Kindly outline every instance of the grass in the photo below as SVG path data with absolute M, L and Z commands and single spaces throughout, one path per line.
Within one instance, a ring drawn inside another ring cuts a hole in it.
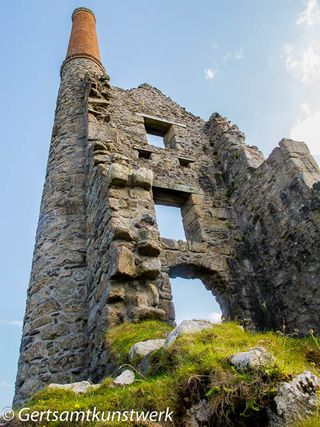
M 309 418 L 305 420 L 296 423 L 291 427 L 319 427 L 320 425 L 320 420 L 319 415 L 315 415 L 315 416 Z
M 108 378 L 104 380 L 100 388 L 83 395 L 76 395 L 72 392 L 45 389 L 33 396 L 27 406 L 35 410 L 45 410 L 49 408 L 60 412 L 66 410 L 85 410 L 95 407 L 99 410 L 129 410 L 134 409 L 138 411 L 164 410 L 168 407 L 173 411 L 177 426 L 186 409 L 205 397 L 210 403 L 210 410 L 213 425 L 218 427 L 232 425 L 247 426 L 264 425 L 265 411 L 276 394 L 276 384 L 283 380 L 288 380 L 307 369 L 320 376 L 319 352 L 319 339 L 313 336 L 306 338 L 294 338 L 274 333 L 252 333 L 244 330 L 234 323 L 225 323 L 192 335 L 186 335 L 179 338 L 168 350 L 162 349 L 155 352 L 151 360 L 152 374 L 145 379 L 137 378 L 136 382 L 129 386 L 117 388 L 110 387 L 112 380 Z M 153 338 L 163 338 L 171 329 L 168 325 L 155 321 L 147 321 L 139 323 L 124 324 L 108 332 L 106 340 L 108 345 L 120 364 L 125 363 L 128 350 L 135 342 Z M 266 348 L 276 359 L 276 363 L 256 372 L 239 373 L 228 361 L 233 354 L 258 346 Z M 320 425 L 311 419 L 302 424 L 295 427 L 307 426 L 312 427 Z M 51 423 L 50 426 L 69 425 L 66 423 Z M 121 426 L 133 426 L 136 424 L 121 422 Z M 114 426 L 119 425 L 113 421 Z
M 173 327 L 163 322 L 152 320 L 136 323 L 125 323 L 110 330 L 106 336 L 106 345 L 110 350 L 118 365 L 128 362 L 127 356 L 130 349 L 135 343 L 151 339 L 158 339 L 165 338 L 172 331 Z

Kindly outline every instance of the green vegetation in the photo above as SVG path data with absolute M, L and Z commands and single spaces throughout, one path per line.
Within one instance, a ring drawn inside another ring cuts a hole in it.
M 320 423 L 320 414 L 318 415 L 316 415 L 307 419 L 294 424 L 295 425 L 291 427 L 319 427 Z
M 194 403 L 205 397 L 210 401 L 213 426 L 242 425 L 246 426 L 255 425 L 264 426 L 265 411 L 276 392 L 276 385 L 279 381 L 288 380 L 294 375 L 309 370 L 320 376 L 319 349 L 320 340 L 312 336 L 305 338 L 295 338 L 275 333 L 252 333 L 244 330 L 234 323 L 225 323 L 192 335 L 186 335 L 179 338 L 168 350 L 162 349 L 154 353 L 150 361 L 152 374 L 146 379 L 137 375 L 137 381 L 129 387 L 110 387 L 112 380 L 108 378 L 104 380 L 100 388 L 83 395 L 76 395 L 72 392 L 50 389 L 45 389 L 33 396 L 27 406 L 40 411 L 50 409 L 59 411 L 96 409 L 107 411 L 136 409 L 137 411 L 164 410 L 168 407 L 173 411 L 175 420 L 181 420 L 182 413 Z M 117 364 L 127 363 L 126 355 L 131 346 L 136 342 L 148 339 L 164 337 L 171 329 L 168 325 L 155 321 L 148 321 L 135 324 L 124 324 L 110 331 L 106 338 L 107 343 L 116 359 Z M 233 354 L 258 346 L 266 348 L 276 359 L 276 363 L 257 372 L 240 373 L 230 365 L 229 360 Z M 320 425 L 311 419 L 296 427 Z M 121 422 L 121 426 L 133 426 L 136 424 Z M 66 423 L 51 423 L 52 426 L 69 425 Z M 71 425 L 78 425 L 74 421 Z M 118 425 L 116 421 L 112 425 Z
M 152 339 L 157 339 L 166 338 L 173 328 L 166 323 L 152 320 L 136 323 L 125 323 L 109 331 L 106 336 L 106 345 L 110 350 L 118 365 L 128 362 L 127 356 L 130 349 L 135 343 Z

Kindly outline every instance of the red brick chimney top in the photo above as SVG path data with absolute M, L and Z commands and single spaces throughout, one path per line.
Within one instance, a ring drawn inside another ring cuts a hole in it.
M 102 67 L 96 31 L 96 21 L 94 13 L 90 10 L 81 6 L 80 8 L 75 9 L 72 15 L 72 27 L 66 58 L 62 66 L 63 66 L 72 59 L 80 57 L 86 57 L 91 59 L 98 63 Z

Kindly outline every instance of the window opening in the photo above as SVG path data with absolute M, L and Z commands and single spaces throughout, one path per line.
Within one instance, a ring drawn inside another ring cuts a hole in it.
M 175 320 L 178 325 L 182 320 L 201 319 L 209 320 L 215 323 L 220 323 L 222 314 L 220 307 L 216 299 L 210 291 L 206 289 L 204 285 L 200 279 L 186 279 L 178 277 L 174 279 L 170 278 L 171 288 L 172 288 L 173 302 L 175 309 Z
M 178 158 L 180 166 L 185 167 L 190 167 L 190 165 L 193 161 L 189 159 L 183 158 Z
M 151 157 L 151 151 L 139 149 L 138 152 L 138 154 L 139 158 L 150 159 Z
M 157 204 L 155 205 L 157 221 L 160 233 L 160 236 L 165 238 L 177 240 L 186 240 L 186 238 L 182 220 L 181 210 L 180 207 L 174 206 L 170 206 Z
M 144 117 L 145 131 L 146 129 L 148 143 L 151 145 L 162 148 L 165 148 L 165 136 L 170 128 L 170 124 L 166 122 L 152 118 Z
M 164 137 L 160 135 L 157 135 L 147 131 L 147 139 L 149 144 L 160 148 L 165 148 L 164 139 Z

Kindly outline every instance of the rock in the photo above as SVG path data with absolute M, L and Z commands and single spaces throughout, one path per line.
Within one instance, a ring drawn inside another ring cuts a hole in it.
M 122 386 L 129 385 L 133 383 L 135 379 L 135 373 L 130 370 L 126 370 L 123 372 L 118 376 L 114 379 L 113 384 L 118 386 Z
M 158 307 L 160 300 L 159 296 L 159 292 L 157 286 L 152 283 L 150 283 L 149 282 L 148 287 L 152 296 L 152 304 L 154 307 Z
M 129 169 L 121 164 L 113 163 L 114 164 L 110 165 L 108 176 L 110 184 L 112 185 L 119 186 L 123 186 L 127 184 L 129 173 Z
M 246 352 L 241 352 L 236 354 L 232 356 L 230 361 L 233 366 L 240 370 L 255 369 L 272 364 L 274 361 L 274 357 L 269 353 L 262 347 L 258 347 Z
M 214 325 L 210 322 L 206 320 L 185 320 L 179 324 L 168 336 L 164 344 L 164 347 L 167 348 L 172 345 L 177 338 L 183 334 L 194 333 L 201 331 L 201 330 L 209 328 L 213 326 Z
M 77 394 L 81 394 L 86 393 L 91 390 L 99 388 L 101 386 L 98 384 L 92 384 L 88 381 L 80 381 L 82 382 L 78 382 L 67 384 L 57 384 L 53 383 L 49 384 L 48 388 L 55 389 L 59 389 L 68 390 L 72 391 Z
M 165 340 L 166 339 L 156 339 L 152 340 L 146 340 L 148 341 L 139 342 L 133 345 L 129 351 L 129 358 L 131 361 L 135 359 L 137 357 L 141 358 L 147 355 L 155 350 L 157 350 L 162 347 L 163 347 Z
M 143 276 L 152 279 L 154 279 L 158 277 L 161 271 L 161 265 L 160 260 L 159 260 L 155 258 L 145 259 L 139 266 L 138 269 L 138 274 L 139 276 Z
M 152 364 L 150 363 L 152 356 L 153 352 L 151 352 L 145 356 L 141 361 L 138 366 L 138 370 L 139 372 L 142 376 L 146 377 L 153 374 L 152 368 Z
M 138 250 L 141 255 L 149 256 L 151 257 L 155 257 L 159 255 L 160 254 L 160 250 L 159 246 L 157 242 L 152 240 L 150 241 L 143 241 L 139 242 L 138 246 Z
M 138 321 L 142 320 L 151 319 L 163 320 L 165 313 L 162 309 L 145 305 L 140 305 L 140 306 L 132 308 L 129 313 L 130 317 L 133 321 Z
M 210 417 L 212 410 L 212 404 L 211 404 L 204 400 L 203 399 L 200 403 L 193 405 L 191 408 L 187 410 L 186 414 L 183 419 L 183 426 L 188 427 L 198 427 L 203 425 L 207 425 L 210 421 Z
M 110 288 L 109 290 L 107 298 L 107 302 L 109 303 L 113 303 L 125 300 L 125 289 L 120 287 Z
M 141 187 L 149 191 L 151 187 L 153 182 L 153 173 L 150 169 L 140 168 L 134 172 L 132 176 L 134 186 Z
M 136 273 L 135 262 L 134 254 L 130 250 L 124 246 L 122 246 L 114 249 L 113 257 L 113 261 L 110 269 L 111 271 L 110 273 L 111 277 L 119 276 L 123 276 L 134 277 L 135 273 Z
M 278 392 L 274 400 L 276 405 L 276 413 L 269 413 L 270 422 L 269 427 L 280 427 L 290 425 L 294 422 L 316 413 L 318 406 L 317 389 L 320 389 L 320 379 L 307 370 L 306 372 L 296 376 L 289 382 L 280 383 L 278 387 Z

